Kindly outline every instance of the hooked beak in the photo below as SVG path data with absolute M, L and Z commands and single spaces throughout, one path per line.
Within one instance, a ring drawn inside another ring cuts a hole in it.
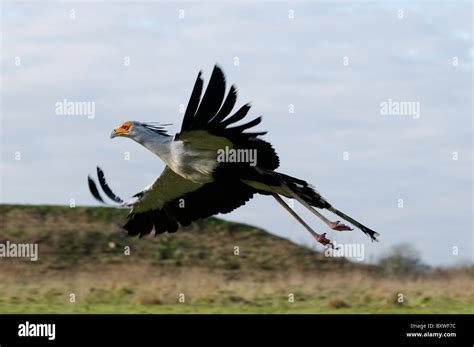
M 123 136 L 128 134 L 129 132 L 129 130 L 124 128 L 120 126 L 113 129 L 110 135 L 110 138 L 113 139 L 115 137 Z

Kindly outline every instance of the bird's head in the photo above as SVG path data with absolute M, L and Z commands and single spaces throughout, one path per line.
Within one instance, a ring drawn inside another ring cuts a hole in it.
M 112 138 L 120 136 L 131 137 L 136 127 L 133 121 L 127 121 L 125 122 L 124 122 L 120 125 L 114 128 L 111 133 L 110 136 Z
M 126 121 L 121 124 L 113 129 L 110 135 L 111 138 L 118 137 L 128 137 L 137 140 L 141 138 L 155 135 L 159 135 L 168 137 L 169 136 L 163 126 L 169 124 L 147 123 L 143 123 L 136 121 Z

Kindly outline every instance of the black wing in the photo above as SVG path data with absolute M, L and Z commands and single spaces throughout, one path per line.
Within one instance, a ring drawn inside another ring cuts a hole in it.
M 129 214 L 127 222 L 124 227 L 129 234 L 143 236 L 150 233 L 155 228 L 155 234 L 167 232 L 176 232 L 180 226 L 189 226 L 193 221 L 206 218 L 219 213 L 227 213 L 243 205 L 252 198 L 257 191 L 246 185 L 241 180 L 231 177 L 216 180 L 212 183 L 200 184 L 189 181 L 176 174 L 166 166 L 164 171 L 149 189 L 142 192 L 139 199 Z
M 123 203 L 123 200 L 113 193 L 106 181 L 104 175 L 103 170 L 102 172 L 101 168 L 97 167 L 97 173 L 99 182 L 104 192 L 109 198 L 118 203 Z
M 246 123 L 236 125 L 236 123 L 244 119 L 250 109 L 250 104 L 245 104 L 231 116 L 229 116 L 236 102 L 237 96 L 236 87 L 232 85 L 224 101 L 226 85 L 224 75 L 220 67 L 216 65 L 213 71 L 208 85 L 201 100 L 203 85 L 202 74 L 199 72 L 187 107 L 185 113 L 180 133 L 176 135 L 176 140 L 186 139 L 187 133 L 199 130 L 203 130 L 213 135 L 225 137 L 233 143 L 236 149 L 256 149 L 258 158 L 258 166 L 264 169 L 271 170 L 275 170 L 279 165 L 279 159 L 271 144 L 258 138 L 258 136 L 266 134 L 266 132 L 244 132 L 252 128 L 261 122 L 261 117 L 258 117 Z
M 124 227 L 130 235 L 138 235 L 143 236 L 150 233 L 154 228 L 156 234 L 167 232 L 176 232 L 180 226 L 189 226 L 193 221 L 206 218 L 219 213 L 228 213 L 250 200 L 257 191 L 243 183 L 237 176 L 227 175 L 210 183 L 204 184 L 197 183 L 184 179 L 166 166 L 162 173 L 151 185 L 135 195 L 137 201 L 126 204 L 133 207 L 128 216 L 128 220 Z M 98 200 L 105 203 L 100 195 L 96 185 L 89 175 L 88 182 L 92 195 Z M 98 173 L 102 188 L 107 187 L 111 195 L 122 201 L 110 190 L 102 170 L 98 169 Z
M 88 177 L 88 183 L 89 189 L 94 198 L 100 202 L 105 203 L 99 192 L 95 183 L 91 177 L 89 175 Z

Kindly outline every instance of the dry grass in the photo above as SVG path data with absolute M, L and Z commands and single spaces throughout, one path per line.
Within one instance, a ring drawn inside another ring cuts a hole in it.
M 3 268 L 4 281 L 0 293 L 0 312 L 46 311 L 51 312 L 241 312 L 293 312 L 298 313 L 325 312 L 363 313 L 376 312 L 465 312 L 474 312 L 474 283 L 471 276 L 458 275 L 455 279 L 448 277 L 422 277 L 415 279 L 388 278 L 358 273 L 316 273 L 288 272 L 276 273 L 270 280 L 266 274 L 234 279 L 226 271 L 210 272 L 205 269 L 196 268 L 176 269 L 158 268 L 150 266 L 106 266 L 101 268 L 85 267 L 73 272 L 49 271 L 47 277 L 26 271 L 15 275 Z M 70 304 L 69 299 L 70 292 L 76 295 L 76 303 Z M 180 294 L 184 294 L 184 303 L 180 303 Z M 289 295 L 294 296 L 294 302 L 289 302 Z M 403 294 L 403 302 L 399 302 L 399 294 Z

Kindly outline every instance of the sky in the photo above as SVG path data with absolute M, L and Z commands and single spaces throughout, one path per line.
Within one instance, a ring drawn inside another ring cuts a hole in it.
M 391 2 L 351 1 L 343 2 L 204 1 L 172 2 L 162 1 L 2 2 L 1 81 L 1 156 L 0 203 L 97 205 L 88 190 L 86 177 L 101 165 L 114 191 L 125 199 L 151 183 L 165 166 L 158 158 L 130 139 L 109 139 L 111 130 L 125 120 L 171 122 L 170 133 L 178 131 L 198 70 L 207 82 L 216 62 L 225 70 L 227 85 L 236 84 L 239 93 L 238 106 L 251 101 L 250 116 L 264 115 L 259 129 L 268 131 L 264 138 L 273 144 L 281 159 L 280 171 L 308 181 L 337 208 L 382 234 L 376 244 L 358 230 L 343 233 L 332 231 L 296 203 L 295 210 L 318 231 L 340 244 L 363 244 L 366 261 L 374 262 L 400 242 L 413 245 L 427 264 L 445 266 L 474 261 L 472 178 L 472 108 L 473 88 L 472 3 L 467 1 L 437 2 Z M 319 250 L 324 249 L 271 198 L 259 195 L 245 206 L 221 218 L 255 225 L 272 233 Z M 57 104 L 65 100 L 94 104 L 94 113 L 64 114 L 57 112 Z

